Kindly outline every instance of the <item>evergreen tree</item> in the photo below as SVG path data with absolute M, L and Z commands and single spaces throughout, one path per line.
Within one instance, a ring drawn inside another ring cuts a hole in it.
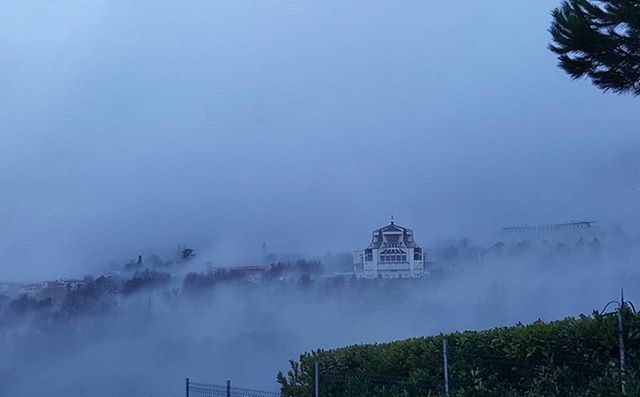
M 559 56 L 559 66 L 574 79 L 585 77 L 591 79 L 595 85 L 606 92 L 610 90 L 617 93 L 630 93 L 640 96 L 640 0 L 564 0 L 562 4 L 552 12 L 553 20 L 550 30 L 553 41 L 548 48 Z

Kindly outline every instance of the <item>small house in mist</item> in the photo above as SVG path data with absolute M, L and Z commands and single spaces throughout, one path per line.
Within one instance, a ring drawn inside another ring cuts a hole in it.
M 424 250 L 415 243 L 412 230 L 395 224 L 392 218 L 389 225 L 373 231 L 371 244 L 365 249 L 354 251 L 354 271 L 357 277 L 369 279 L 380 278 L 422 278 L 427 273 L 430 254 L 430 250 Z
M 267 269 L 266 267 L 260 266 L 236 266 L 228 269 L 231 274 L 247 280 L 248 281 L 257 282 L 261 281 Z

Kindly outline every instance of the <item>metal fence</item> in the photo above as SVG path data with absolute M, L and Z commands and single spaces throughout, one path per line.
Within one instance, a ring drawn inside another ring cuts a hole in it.
M 580 374 L 579 381 L 594 388 L 596 395 L 640 396 L 640 374 L 637 351 L 626 352 L 622 311 L 627 308 L 635 313 L 635 307 L 621 295 L 620 301 L 610 301 L 599 314 L 606 316 L 617 316 L 617 329 L 618 343 L 616 355 L 607 349 L 602 357 L 588 356 L 564 360 L 553 355 L 537 361 L 529 356 L 508 358 L 502 355 L 491 356 L 487 354 L 450 350 L 447 338 L 442 338 L 442 368 L 434 373 L 419 372 L 414 376 L 391 376 L 384 374 L 364 373 L 357 368 L 325 370 L 316 360 L 311 376 L 303 379 L 291 389 L 284 388 L 286 395 L 324 397 L 351 396 L 395 396 L 446 397 L 468 393 L 492 393 L 496 395 L 531 396 L 530 386 L 524 385 L 526 380 L 544 392 L 545 388 L 551 390 L 549 395 L 568 395 L 573 392 L 576 374 Z M 282 397 L 280 392 L 234 387 L 227 381 L 226 386 L 191 382 L 186 378 L 186 396 L 259 397 Z M 502 379 L 496 375 L 480 376 L 481 370 L 489 362 L 495 368 L 502 368 Z M 557 380 L 565 379 L 564 391 L 559 389 Z M 611 304 L 618 306 L 614 312 L 606 312 Z M 456 368 L 456 363 L 466 363 L 465 369 Z M 637 327 L 630 332 L 637 332 Z
M 271 391 L 248 388 L 232 386 L 230 381 L 223 385 L 193 382 L 188 378 L 185 379 L 185 397 L 199 397 L 203 396 L 212 397 L 216 396 L 225 397 L 279 397 L 281 396 L 280 392 Z

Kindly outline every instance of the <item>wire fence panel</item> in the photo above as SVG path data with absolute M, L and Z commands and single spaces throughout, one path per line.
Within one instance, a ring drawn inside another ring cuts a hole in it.
M 281 396 L 280 392 L 269 391 L 249 388 L 231 386 L 229 385 L 220 385 L 204 383 L 200 383 L 187 381 L 186 392 L 187 390 L 187 397 L 199 397 L 203 396 L 210 397 L 277 397 Z
M 211 384 L 201 383 L 189 382 L 188 386 L 189 396 L 223 396 L 223 397 L 227 395 L 227 390 L 226 386 L 215 385 Z
M 402 377 L 366 374 L 350 374 L 322 371 L 320 374 L 320 396 L 360 395 L 375 396 L 436 396 L 442 388 L 441 383 L 431 382 L 427 380 L 408 377 Z
M 231 387 L 231 396 L 244 397 L 279 397 L 281 396 L 280 392 L 268 391 L 254 389 L 238 387 Z

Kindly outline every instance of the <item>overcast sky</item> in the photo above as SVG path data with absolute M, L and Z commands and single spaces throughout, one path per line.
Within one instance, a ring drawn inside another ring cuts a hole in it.
M 423 246 L 445 236 L 487 236 L 503 225 L 548 223 L 587 219 L 632 230 L 640 218 L 640 99 L 602 93 L 585 81 L 573 82 L 556 65 L 555 57 L 548 51 L 550 11 L 559 1 L 357 2 L 270 2 L 124 1 L 6 1 L 0 8 L 0 279 L 29 279 L 87 274 L 98 264 L 150 252 L 171 253 L 184 242 L 220 261 L 247 262 L 265 241 L 271 250 L 315 253 L 348 251 L 368 244 L 371 230 L 386 223 L 393 213 L 399 224 L 413 228 Z

